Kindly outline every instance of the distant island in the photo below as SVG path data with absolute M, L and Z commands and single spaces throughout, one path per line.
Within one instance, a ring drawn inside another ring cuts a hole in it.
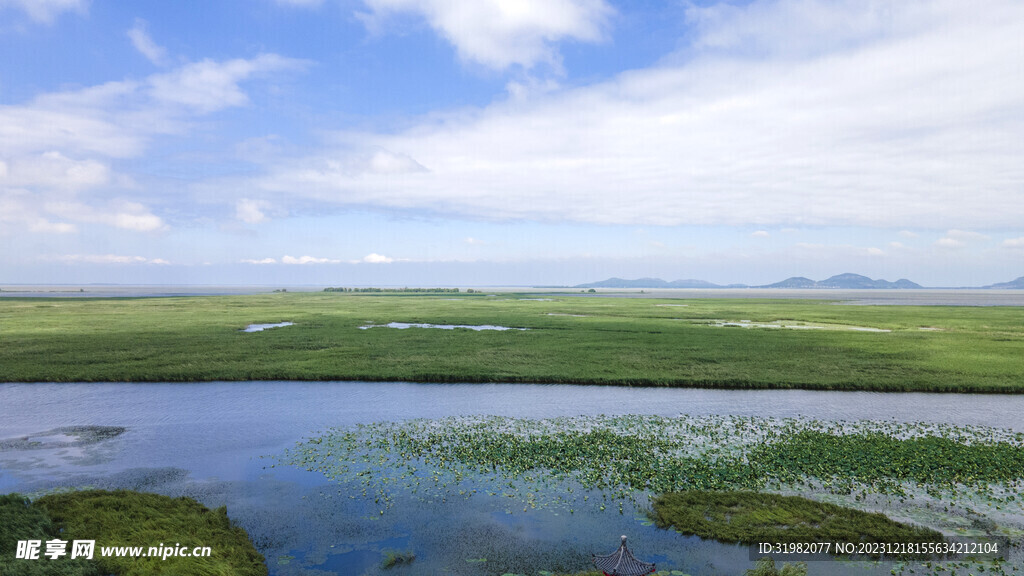
M 748 288 L 811 289 L 921 289 L 925 287 L 907 279 L 899 279 L 893 282 L 882 279 L 874 279 L 854 273 L 843 273 L 818 281 L 803 277 L 792 277 L 772 284 L 753 286 L 742 284 L 734 284 L 722 285 L 698 279 L 675 280 L 670 282 L 657 278 L 624 279 L 615 277 L 602 281 L 577 285 L 573 288 L 637 288 L 692 289 Z M 987 289 L 1024 289 L 1024 275 L 1012 281 L 985 286 L 976 288 Z
M 1024 276 L 1015 279 L 1009 282 L 1000 283 L 987 286 L 983 288 L 990 289 L 1024 289 Z

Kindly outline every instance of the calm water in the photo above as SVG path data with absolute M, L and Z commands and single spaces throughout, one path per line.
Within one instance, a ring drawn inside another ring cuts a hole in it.
M 254 382 L 178 384 L 0 384 L 0 441 L 26 437 L 42 442 L 43 448 L 0 443 L 0 492 L 44 490 L 57 486 L 125 487 L 194 497 L 211 506 L 228 505 L 229 515 L 247 529 L 268 560 L 272 575 L 374 573 L 385 548 L 412 549 L 418 556 L 409 573 L 426 573 L 448 567 L 453 574 L 534 573 L 539 569 L 586 569 L 590 552 L 609 553 L 617 546 L 619 534 L 628 534 L 638 555 L 694 575 L 739 574 L 749 565 L 746 548 L 708 543 L 643 525 L 635 512 L 567 514 L 544 510 L 522 512 L 498 496 L 439 502 L 399 495 L 396 507 L 383 515 L 352 486 L 327 483 L 321 475 L 278 465 L 263 456 L 279 454 L 300 440 L 329 427 L 388 420 L 482 414 L 537 418 L 605 414 L 803 416 L 829 420 L 892 420 L 992 426 L 1024 431 L 1024 396 L 897 394 L 852 392 L 688 390 L 550 385 Z M 117 437 L 76 444 L 59 429 L 72 426 L 124 427 Z M 810 573 L 876 573 L 859 567 L 815 563 Z M 487 562 L 466 562 L 481 557 L 481 550 L 489 550 Z

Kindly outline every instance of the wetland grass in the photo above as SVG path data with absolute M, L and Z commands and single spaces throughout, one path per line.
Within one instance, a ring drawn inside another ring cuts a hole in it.
M 1024 309 L 1016 307 L 844 306 L 825 301 L 767 300 L 673 300 L 552 296 L 548 299 L 521 299 L 522 295 L 450 295 L 319 293 L 281 293 L 264 295 L 126 299 L 58 299 L 0 298 L 0 382 L 280 380 L 346 380 L 436 382 L 521 382 L 741 388 L 794 388 L 834 390 L 982 392 L 1024 392 L 1024 354 Z M 359 330 L 361 326 L 393 323 L 504 326 L 529 330 L 479 331 L 456 329 Z M 712 324 L 743 320 L 761 324 L 810 325 L 835 329 L 723 328 Z M 296 324 L 287 328 L 253 333 L 239 332 L 250 324 L 277 323 L 285 319 Z M 860 332 L 848 327 L 871 328 L 890 332 Z

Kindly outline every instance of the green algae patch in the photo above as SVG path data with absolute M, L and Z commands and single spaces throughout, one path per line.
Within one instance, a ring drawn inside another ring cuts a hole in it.
M 779 543 L 834 542 L 853 543 L 864 542 L 879 543 L 917 543 L 942 542 L 945 538 L 937 531 L 896 522 L 879 513 L 869 513 L 832 504 L 814 501 L 801 497 L 742 491 L 686 491 L 661 495 L 652 501 L 652 518 L 660 528 L 672 528 L 684 534 L 731 543 L 757 544 L 762 542 Z

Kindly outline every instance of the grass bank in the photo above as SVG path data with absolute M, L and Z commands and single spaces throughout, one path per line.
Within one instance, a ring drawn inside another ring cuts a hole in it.
M 1000 307 L 843 306 L 824 301 L 720 300 L 670 300 L 555 296 L 540 300 L 522 295 L 432 295 L 325 293 L 285 293 L 269 295 L 131 299 L 54 299 L 0 298 L 0 382 L 283 380 L 321 380 L 580 383 L 696 387 L 1020 393 L 1024 390 L 1024 308 Z M 390 322 L 507 326 L 529 330 L 493 331 L 373 328 Z M 239 331 L 250 323 L 294 322 L 296 325 L 252 333 Z

